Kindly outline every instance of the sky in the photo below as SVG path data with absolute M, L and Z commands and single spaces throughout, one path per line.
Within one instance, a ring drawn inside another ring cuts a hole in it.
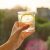
M 46 7 L 50 8 L 50 0 L 0 0 L 0 9 L 7 9 L 5 8 L 10 9 L 16 6 L 17 5 L 26 6 L 30 8 L 30 10 L 35 11 L 36 11 L 36 8 L 39 7 Z

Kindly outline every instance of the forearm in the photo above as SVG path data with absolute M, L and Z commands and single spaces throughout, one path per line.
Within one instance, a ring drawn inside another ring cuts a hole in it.
M 0 50 L 15 50 L 16 49 L 14 43 L 9 41 L 6 42 L 6 43 L 0 46 Z
M 16 46 L 18 38 L 18 36 L 14 34 L 13 36 L 10 36 L 9 40 L 7 42 L 0 46 L 0 50 L 16 50 L 17 49 Z

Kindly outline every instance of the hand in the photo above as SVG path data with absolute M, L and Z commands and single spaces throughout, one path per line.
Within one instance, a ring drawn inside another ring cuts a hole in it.
M 9 39 L 14 39 L 15 38 L 16 40 L 19 38 L 19 36 L 23 30 L 27 29 L 29 27 L 29 25 L 23 23 L 20 23 L 20 22 L 15 22 L 14 26 L 13 25 L 12 32 L 11 32 L 11 35 Z M 20 26 L 19 26 L 20 25 Z M 15 37 L 16 37 L 16 38 Z
M 17 30 L 18 29 L 22 27 L 24 27 L 24 28 L 20 30 L 22 31 L 18 31 L 20 32 L 19 35 L 20 34 L 18 38 L 19 38 L 19 37 L 23 39 L 21 40 L 23 40 L 29 36 L 33 33 L 35 32 L 35 27 L 30 28 L 28 32 L 24 32 L 26 31 L 22 32 L 23 30 L 28 28 L 30 26 L 27 24 L 25 24 L 21 22 L 15 22 L 15 23 L 12 29 L 12 36 Z M 17 34 L 18 37 L 18 33 Z M 26 26 L 27 26 L 27 27 L 26 28 Z
M 35 32 L 35 27 L 34 27 L 27 32 L 21 32 L 19 36 L 18 35 L 18 40 L 16 44 L 16 46 L 18 49 L 20 45 L 21 47 L 21 45 L 25 38 L 26 38 L 31 35 L 31 34 Z M 18 23 L 17 25 L 17 21 L 15 25 L 19 27 L 21 27 L 25 25 L 27 24 L 22 23 Z M 14 28 L 16 28 L 15 26 Z M 25 28 L 25 27 L 24 26 L 24 28 Z M 23 31 L 23 30 L 22 29 L 22 31 Z

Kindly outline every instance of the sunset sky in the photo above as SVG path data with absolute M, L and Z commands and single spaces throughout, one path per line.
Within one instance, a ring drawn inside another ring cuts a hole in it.
M 36 8 L 39 7 L 46 7 L 50 8 L 50 0 L 0 0 L 0 9 L 5 9 L 6 8 L 10 9 L 16 6 L 16 5 L 27 6 L 31 9 L 31 10 L 36 11 Z

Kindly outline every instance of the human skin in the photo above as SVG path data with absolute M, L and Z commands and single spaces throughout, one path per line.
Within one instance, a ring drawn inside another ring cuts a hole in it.
M 35 33 L 35 29 L 31 30 L 30 31 L 29 33 L 23 32 L 25 33 L 21 33 L 21 32 L 29 27 L 30 26 L 26 24 L 22 24 L 24 25 L 20 27 L 18 26 L 19 24 L 19 22 L 15 22 L 14 26 L 13 26 L 11 34 L 7 42 L 0 46 L 0 50 L 15 50 L 19 48 L 24 40 L 26 38 L 32 34 L 34 31 Z

